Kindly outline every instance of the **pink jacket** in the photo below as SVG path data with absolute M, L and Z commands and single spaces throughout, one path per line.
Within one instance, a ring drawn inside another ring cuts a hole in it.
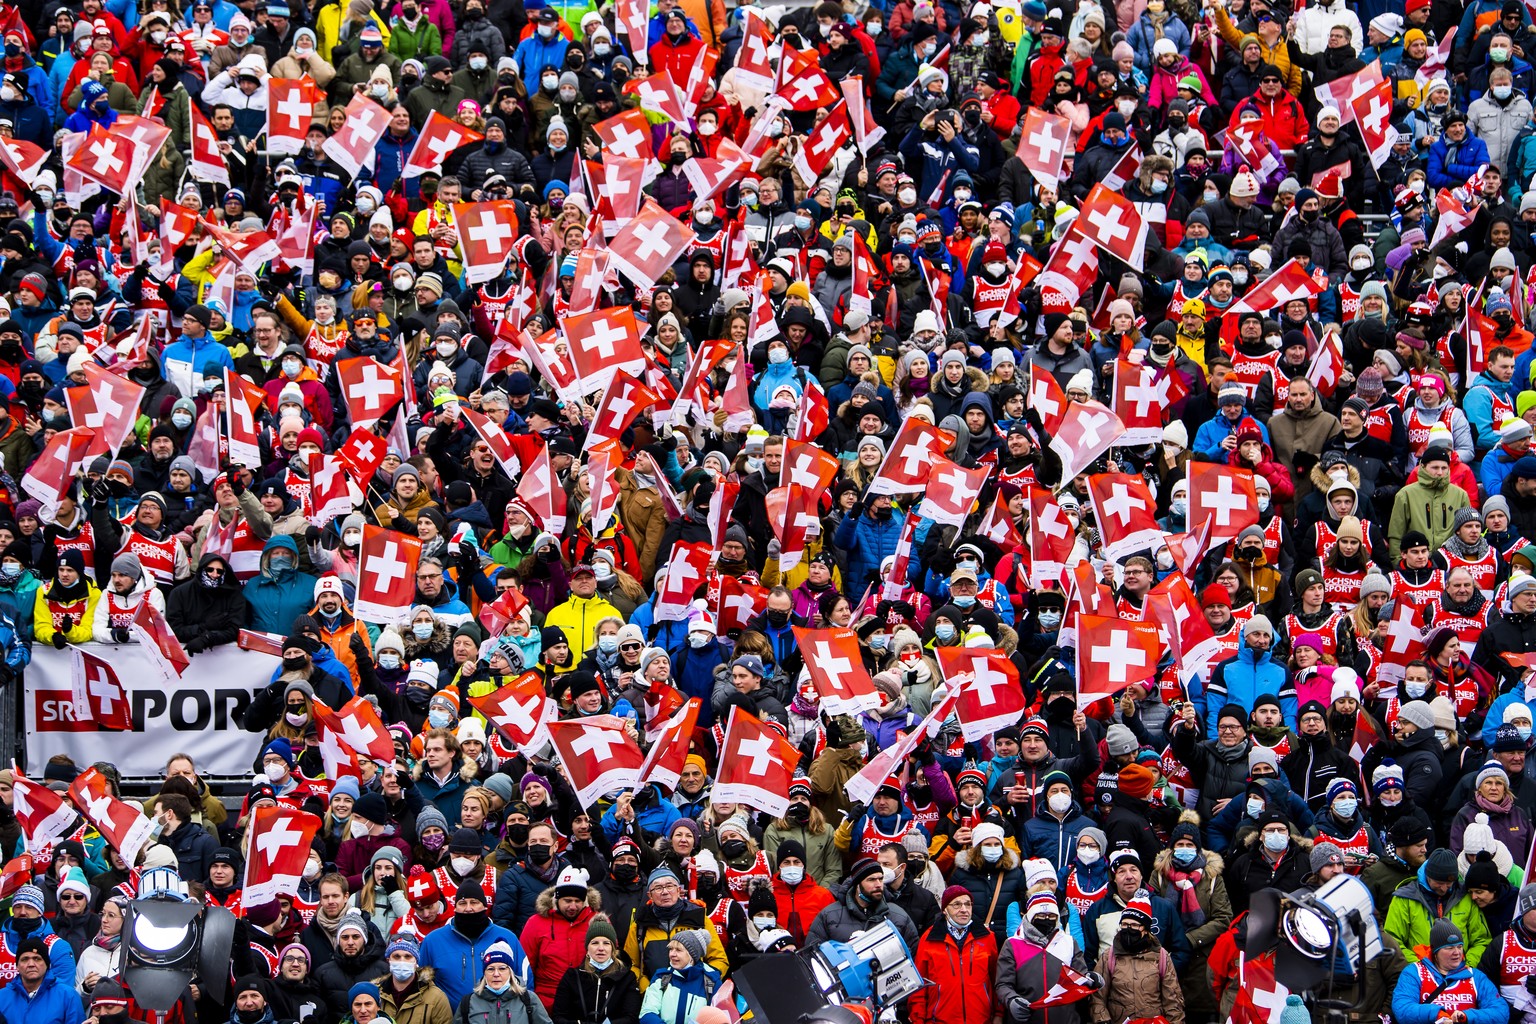
M 1186 58 L 1180 58 L 1180 62 L 1171 69 L 1164 68 L 1161 64 L 1154 63 L 1153 73 L 1148 92 L 1148 103 L 1154 110 L 1165 109 L 1167 104 L 1178 98 L 1177 84 L 1180 79 L 1192 74 L 1199 79 L 1201 86 L 1201 95 L 1209 105 L 1217 102 L 1203 73 Z

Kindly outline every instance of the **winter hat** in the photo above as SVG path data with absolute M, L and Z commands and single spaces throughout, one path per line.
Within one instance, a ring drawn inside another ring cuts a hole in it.
M 702 929 L 688 929 L 676 933 L 671 940 L 677 943 L 687 950 L 695 963 L 699 963 L 703 961 L 710 945 L 711 933 Z
M 1115 723 L 1110 726 L 1106 734 L 1106 744 L 1109 755 L 1118 757 L 1129 755 L 1139 748 L 1139 744 L 1133 732 L 1123 724 Z
M 971 896 L 970 890 L 961 885 L 953 884 L 945 888 L 940 900 L 940 910 L 946 910 L 951 903 L 960 898 Z M 1536 895 L 1533 895 L 1532 905 L 1536 908 Z M 1536 890 L 1536 884 L 1527 888 Z
M 1426 701 L 1416 700 L 1402 705 L 1399 712 L 1400 718 L 1414 725 L 1421 730 L 1430 730 L 1434 728 L 1434 719 L 1433 712 Z
M 1156 776 L 1152 770 L 1138 763 L 1133 763 L 1122 768 L 1118 774 L 1118 790 L 1131 798 L 1145 799 L 1150 795 L 1155 784 Z
M 1331 865 L 1343 867 L 1345 861 L 1342 850 L 1336 845 L 1330 842 L 1319 842 L 1314 844 L 1310 853 L 1310 868 L 1313 873 L 1318 872 L 1324 867 Z
M 1138 889 L 1127 904 L 1121 915 L 1121 921 L 1139 922 L 1150 931 L 1155 923 L 1149 893 L 1144 889 Z
M 1429 942 L 1430 950 L 1432 955 L 1442 949 L 1447 947 L 1464 945 L 1463 939 L 1457 926 L 1448 918 L 1441 918 L 1436 920 L 1430 929 Z M 1438 853 L 1450 851 L 1435 851 Z
M 1425 878 L 1432 881 L 1455 881 L 1458 876 L 1458 870 L 1456 856 L 1450 849 L 1442 847 L 1432 852 L 1424 863 Z

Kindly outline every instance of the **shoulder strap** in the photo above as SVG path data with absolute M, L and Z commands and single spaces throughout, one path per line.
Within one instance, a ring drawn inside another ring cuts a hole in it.
M 1000 897 L 1001 888 L 1005 874 L 1004 870 L 999 870 L 997 876 L 991 900 L 986 915 L 982 920 L 985 925 L 990 927 L 995 909 Z

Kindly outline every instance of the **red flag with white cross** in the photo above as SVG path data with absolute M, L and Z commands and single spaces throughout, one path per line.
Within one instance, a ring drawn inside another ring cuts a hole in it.
M 1113 384 L 1114 412 L 1125 426 L 1125 431 L 1120 440 L 1124 445 L 1139 445 L 1161 443 L 1165 408 L 1156 382 L 1157 368 L 1123 359 L 1116 359 Z
M 323 823 L 316 815 L 289 807 L 277 805 L 253 809 L 248 832 L 248 847 L 242 891 L 242 904 L 247 908 L 264 905 L 277 899 L 279 895 L 296 893 L 308 860 L 311 842 Z
M 621 227 L 608 244 L 614 266 L 637 286 L 649 290 L 695 240 L 695 232 L 669 214 L 653 199 L 647 197 L 636 215 Z
M 353 613 L 358 620 L 377 622 L 393 622 L 400 610 L 413 604 L 416 587 L 415 579 L 421 552 L 421 543 L 418 539 L 370 524 L 365 524 L 359 558 L 359 575 Z
M 800 760 L 800 751 L 781 732 L 738 706 L 733 706 L 721 744 L 712 799 L 747 805 L 777 817 L 782 816 L 789 807 L 788 789 L 796 767 Z
M 641 412 L 660 401 L 660 394 L 633 376 L 619 369 L 614 375 L 612 381 L 605 390 L 588 431 L 583 450 L 588 450 L 601 440 L 619 439 Z
M 1326 281 L 1320 282 L 1305 270 L 1298 258 L 1292 258 L 1278 268 L 1267 278 L 1234 303 L 1230 312 L 1239 313 L 1252 311 L 1263 312 L 1282 306 L 1293 299 L 1311 299 L 1325 291 L 1327 286 Z
M 722 576 L 720 583 L 716 609 L 717 631 L 723 636 L 731 631 L 745 629 L 750 620 L 765 609 L 768 595 L 768 588 L 745 582 L 734 576 Z
M 655 618 L 658 622 L 677 621 L 686 618 L 699 585 L 703 582 L 713 556 L 709 541 L 676 544 L 670 552 L 663 581 L 658 588 Z
M 69 785 L 68 796 L 81 813 L 119 853 L 127 865 L 136 863 L 138 854 L 151 837 L 152 825 L 139 804 L 126 802 L 114 796 L 112 783 L 95 766 L 88 768 Z
M 132 711 L 123 686 L 115 670 L 108 661 L 77 646 L 71 648 L 71 686 L 75 719 L 79 722 L 91 722 L 105 730 L 131 730 L 133 726 Z
M 402 400 L 405 393 L 403 375 L 398 368 L 380 362 L 371 355 L 341 360 L 335 367 L 341 391 L 346 400 L 350 419 L 355 428 L 364 429 L 372 426 Z
M 1207 543 L 1211 546 L 1233 542 L 1243 530 L 1258 523 L 1258 514 L 1254 476 L 1252 470 L 1215 463 L 1191 462 L 1188 468 L 1189 497 L 1187 523 L 1200 523 L 1211 518 L 1211 528 Z
M 145 388 L 88 360 L 84 367 L 86 386 L 66 388 L 66 399 L 71 421 L 94 431 L 86 457 L 108 454 L 114 457 L 132 431 Z
M 797 150 L 794 157 L 794 165 L 802 180 L 811 183 L 818 181 L 839 150 L 853 138 L 853 130 L 848 115 L 847 102 L 839 102 L 812 130 Z
M 605 795 L 638 787 L 644 756 L 627 729 L 628 721 L 609 715 L 596 715 L 588 717 L 547 723 L 550 739 L 560 758 L 560 766 L 576 794 L 577 804 L 590 807 Z
M 310 125 L 314 120 L 314 106 L 324 100 L 324 93 L 312 79 L 304 77 L 299 79 L 285 79 L 269 78 L 267 82 L 267 146 L 269 152 L 284 155 L 296 155 L 301 151 Z
M 1120 473 L 1091 474 L 1088 479 L 1088 492 L 1095 511 L 1095 521 L 1102 537 L 1104 558 L 1115 561 L 1162 542 L 1162 533 L 1155 516 L 1156 505 L 1143 477 Z
M 26 470 L 21 482 L 23 490 L 42 504 L 44 510 L 57 510 L 59 501 L 68 488 L 78 468 L 90 457 L 88 453 L 93 444 L 95 432 L 87 427 L 76 427 L 55 433 L 46 443 L 43 451 Z
M 1029 486 L 1030 513 L 1029 537 L 1032 568 L 1031 581 L 1036 588 L 1048 583 L 1060 585 L 1075 541 L 1075 529 L 1047 487 Z
M 335 453 L 360 486 L 365 486 L 374 476 L 387 454 L 387 444 L 381 437 L 364 428 L 355 427 L 350 435 Z
M 605 162 L 611 157 L 630 159 L 641 158 L 649 161 L 654 159 L 650 135 L 650 125 L 643 112 L 637 109 L 629 109 L 595 124 L 592 129 L 602 143 L 603 158 Z
M 830 715 L 857 714 L 877 708 L 880 704 L 880 698 L 862 659 L 859 637 L 851 628 L 811 629 L 793 626 L 797 646 L 803 656 L 806 670 L 820 697 L 818 707 Z
M 1079 614 L 1077 618 L 1077 685 L 1080 705 L 1102 698 L 1116 696 L 1133 683 L 1150 688 L 1155 685 L 1156 669 L 1161 656 L 1159 629 L 1155 623 L 1125 620 L 1118 617 Z
M 1036 178 L 1053 191 L 1059 191 L 1059 178 L 1066 153 L 1070 150 L 1071 124 L 1068 118 L 1047 112 L 1031 105 L 1022 124 L 1017 153 L 1020 159 Z
M 310 504 L 314 511 L 307 517 L 311 524 L 323 529 L 339 517 L 344 518 L 356 508 L 348 463 L 340 455 L 315 452 L 309 455 Z M 355 477 L 364 485 L 371 478 L 371 474 Z
M 19 765 L 13 764 L 13 811 L 27 840 L 27 849 L 35 854 L 49 847 L 73 825 L 76 815 L 74 807 L 64 801 L 62 796 L 49 789 L 45 784 L 27 779 Z
M 1066 413 L 1050 442 L 1050 448 L 1060 457 L 1063 467 L 1062 480 L 1069 480 L 1081 473 L 1114 445 L 1124 433 L 1125 426 L 1114 413 L 1097 402 L 1084 403 L 1069 401 Z
M 871 495 L 919 492 L 926 489 L 931 471 L 942 460 L 947 460 L 945 453 L 955 440 L 953 433 L 936 427 L 916 417 L 909 417 L 903 423 L 896 437 L 892 442 L 881 465 L 866 492 Z
M 998 730 L 1017 724 L 1028 705 L 1021 687 L 1018 670 L 1001 650 L 991 648 L 937 647 L 934 651 L 948 689 L 959 694 L 957 710 L 963 736 L 968 743 L 989 736 Z
M 965 468 L 945 457 L 941 457 L 934 462 L 923 498 L 918 509 L 919 515 L 936 522 L 961 528 L 974 507 L 981 491 L 991 474 L 992 465 L 984 463 L 974 468 Z
M 702 705 L 700 698 L 692 698 L 663 719 L 654 737 L 648 724 L 647 739 L 651 746 L 641 770 L 641 779 L 648 783 L 657 783 L 670 791 L 675 789 L 690 751 L 692 737 Z M 672 687 L 667 686 L 677 697 L 682 695 Z
M 416 177 L 426 173 L 440 173 L 447 157 L 462 147 L 484 139 L 483 135 L 436 111 L 432 111 L 420 132 L 417 140 L 401 171 L 402 178 Z
M 188 166 L 192 177 L 199 182 L 229 186 L 230 182 L 227 162 L 219 148 L 219 140 L 209 120 L 189 96 L 191 157 Z
M 519 223 L 515 204 L 509 201 L 454 204 L 453 211 L 455 228 L 463 257 L 464 277 L 467 284 L 480 284 L 494 279 L 502 274 L 513 251 L 513 244 L 519 234 Z
M 470 697 L 469 702 L 506 740 L 519 750 L 532 751 L 539 749 L 548 737 L 546 726 L 559 712 L 549 699 L 539 673 L 529 671 L 488 694 Z
M 386 109 L 363 93 L 353 95 L 346 107 L 346 118 L 341 129 L 324 140 L 322 150 L 346 170 L 349 177 L 355 177 L 365 168 L 371 168 L 374 162 L 375 146 L 388 127 L 391 116 Z
M 1134 205 L 1121 195 L 1100 183 L 1095 185 L 1083 205 L 1078 219 L 1074 222 L 1094 244 L 1139 272 L 1143 271 L 1148 225 Z
M 587 314 L 566 315 L 560 323 L 581 395 L 590 394 L 607 386 L 617 372 L 621 371 L 636 377 L 645 372 L 648 362 L 640 344 L 640 329 L 633 309 L 625 306 L 604 308 Z

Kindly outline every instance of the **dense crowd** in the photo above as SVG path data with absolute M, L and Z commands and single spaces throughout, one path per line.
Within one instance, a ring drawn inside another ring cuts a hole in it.
M 659 1 L 378 0 L 32 0 L 0 7 L 0 684 L 26 688 L 34 656 L 117 659 L 164 623 L 196 686 L 208 651 L 247 648 L 281 656 L 225 740 L 251 749 L 247 791 L 217 791 L 191 755 L 170 756 L 130 864 L 80 798 L 81 780 L 118 772 L 62 755 L 1 778 L 0 1018 L 7 1024 L 152 1021 L 125 981 L 124 917 L 148 870 L 173 867 L 192 896 L 238 915 L 227 993 L 193 984 L 171 1024 L 721 1024 L 749 1009 L 730 979 L 759 957 L 841 943 L 888 923 L 928 984 L 884 1012 L 912 1024 L 1269 1024 L 1346 1019 L 1411 1024 L 1535 1022 L 1536 600 L 1536 242 L 1536 25 L 1522 0 L 1115 0 L 841 0 L 793 8 Z M 1344 875 L 1368 889 L 1381 942 L 1366 962 L 1336 961 L 1326 986 L 1289 994 L 1246 924 L 1257 893 L 1335 891 Z M 677 768 L 596 795 L 545 730 L 521 736 L 484 703 L 532 691 L 554 717 L 659 756 L 678 741 Z M 271 808 L 316 816 L 308 859 L 275 899 L 243 899 L 256 816 Z M 756 726 L 795 749 L 781 786 L 743 800 L 735 737 Z M 387 727 L 393 758 L 331 742 L 335 712 L 346 707 Z M 36 814 L 40 784 L 61 795 L 68 826 Z M 409 538 L 411 577 L 385 578 Z

